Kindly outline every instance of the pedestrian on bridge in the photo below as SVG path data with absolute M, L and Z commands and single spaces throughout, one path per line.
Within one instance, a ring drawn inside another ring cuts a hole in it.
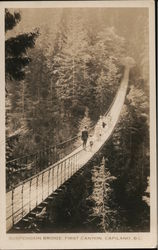
M 106 124 L 103 120 L 102 125 L 102 127 L 105 128 Z
M 89 141 L 90 146 L 90 150 L 92 153 L 93 142 L 92 135 L 90 135 L 90 143 Z
M 86 150 L 86 146 L 88 138 L 88 131 L 86 126 L 85 128 L 82 132 L 82 136 L 81 136 L 83 143 L 83 149 Z

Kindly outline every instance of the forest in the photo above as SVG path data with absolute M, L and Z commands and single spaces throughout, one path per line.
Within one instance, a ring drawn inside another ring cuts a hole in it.
M 42 29 L 44 29 L 45 34 L 40 34 L 40 30 L 10 38 L 6 40 L 6 57 L 12 53 L 10 60 L 19 60 L 19 65 L 14 63 L 10 65 L 7 57 L 6 60 L 6 81 L 7 95 L 6 99 L 7 117 L 7 127 L 8 135 L 13 134 L 19 130 L 21 135 L 16 150 L 12 154 L 16 157 L 27 154 L 31 151 L 37 150 L 42 147 L 63 141 L 76 135 L 82 125 L 82 120 L 85 116 L 85 110 L 88 119 L 87 122 L 95 123 L 100 115 L 106 112 L 117 90 L 123 71 L 120 59 L 129 53 L 128 42 L 121 36 L 116 33 L 114 26 L 108 25 L 104 17 L 101 9 L 98 15 L 99 22 L 93 22 L 93 10 L 85 14 L 85 10 L 78 11 L 64 10 L 60 15 L 60 19 L 54 33 L 48 25 Z M 139 41 L 145 43 L 144 37 L 147 28 L 144 24 L 144 32 L 139 33 Z M 22 140 L 29 141 L 29 148 L 27 143 L 23 145 Z M 13 68 L 13 64 L 16 65 L 18 72 Z M 147 59 L 142 56 L 141 63 Z M 118 17 L 116 21 L 120 20 L 124 19 Z M 103 16 L 103 21 L 99 14 Z M 20 25 L 21 20 L 16 25 Z M 109 23 L 108 15 L 106 17 Z M 137 73 L 140 79 L 139 72 Z M 102 26 L 106 23 L 105 27 Z
M 5 46 L 6 98 L 6 157 L 7 161 L 39 151 L 49 146 L 53 146 L 80 134 L 84 126 L 91 127 L 97 122 L 100 116 L 106 113 L 116 94 L 123 76 L 124 68 L 122 61 L 125 56 L 132 56 L 136 62 L 136 66 L 130 72 L 128 91 L 119 122 L 110 140 L 103 151 L 103 156 L 107 159 L 106 170 L 117 179 L 111 183 L 111 187 L 114 192 L 115 200 L 126 209 L 143 206 L 141 202 L 147 187 L 147 178 L 150 174 L 149 141 L 149 99 L 148 24 L 148 14 L 146 9 L 123 9 L 119 8 L 107 9 L 69 9 L 51 10 L 38 14 L 38 10 L 26 10 L 27 16 L 24 11 L 6 10 L 5 17 L 5 31 L 6 35 Z M 148 231 L 148 221 L 141 227 Z M 142 230 L 135 225 L 133 230 Z M 121 225 L 117 230 L 123 230 Z M 110 230 L 108 225 L 104 230 Z

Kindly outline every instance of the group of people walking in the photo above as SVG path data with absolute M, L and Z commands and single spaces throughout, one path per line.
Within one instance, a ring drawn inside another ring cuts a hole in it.
M 90 138 L 89 144 L 90 148 L 91 151 L 94 143 L 92 136 L 92 135 L 89 136 L 87 127 L 85 126 L 84 130 L 82 131 L 81 138 L 83 142 L 83 149 L 86 150 L 87 140 L 88 142 L 88 137 L 90 137 Z M 101 119 L 100 118 L 101 122 L 101 123 L 98 124 L 95 129 L 96 129 L 95 133 L 98 141 L 99 139 L 100 141 L 100 139 L 102 135 L 102 130 L 106 128 L 107 126 L 107 122 L 106 122 Z

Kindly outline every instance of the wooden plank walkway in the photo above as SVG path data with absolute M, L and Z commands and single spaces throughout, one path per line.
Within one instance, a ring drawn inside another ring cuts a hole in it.
M 42 171 L 28 179 L 24 181 L 18 186 L 7 192 L 6 197 L 6 231 L 10 230 L 12 227 L 29 213 L 50 195 L 66 181 L 76 172 L 81 168 L 101 149 L 112 133 L 118 121 L 125 98 L 128 84 L 129 71 L 129 67 L 126 67 L 125 70 L 124 75 L 112 106 L 108 113 L 102 118 L 104 119 L 99 120 L 95 127 L 93 137 L 89 138 L 93 141 L 93 146 L 91 150 L 89 146 L 89 140 L 87 143 L 87 147 L 86 152 L 81 146 L 65 157 L 51 166 Z M 107 124 L 105 128 L 102 128 L 102 123 L 104 120 Z

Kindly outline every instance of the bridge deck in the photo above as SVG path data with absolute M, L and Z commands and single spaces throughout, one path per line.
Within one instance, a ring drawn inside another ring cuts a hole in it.
M 67 180 L 77 171 L 85 165 L 102 147 L 108 139 L 112 133 L 119 118 L 122 107 L 125 99 L 128 82 L 129 70 L 130 69 L 126 68 L 124 74 L 120 87 L 116 95 L 115 99 L 111 108 L 108 113 L 104 116 L 102 120 L 99 120 L 95 127 L 93 137 L 90 139 L 93 140 L 93 146 L 91 150 L 89 146 L 89 140 L 87 143 L 87 147 L 86 151 L 82 149 L 82 145 L 61 160 L 39 173 L 24 181 L 18 186 L 14 188 L 6 194 L 6 227 L 7 231 L 9 230 L 26 215 L 43 201 L 59 187 Z M 107 125 L 102 129 L 102 122 L 105 121 Z

